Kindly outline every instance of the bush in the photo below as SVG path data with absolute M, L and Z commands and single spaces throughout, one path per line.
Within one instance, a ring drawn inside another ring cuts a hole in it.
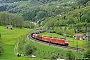
M 55 33 L 55 31 L 54 30 L 50 30 L 50 33 Z
M 3 46 L 2 39 L 0 39 L 0 54 L 1 56 L 4 51 Z
M 73 37 L 74 33 L 75 35 L 74 29 L 69 29 L 71 30 L 66 30 L 66 34 L 70 37 Z
M 55 60 L 59 57 L 58 56 L 57 54 L 53 54 L 51 57 L 51 60 Z
M 3 47 L 0 46 L 0 57 L 4 51 L 3 48 Z
M 25 55 L 30 55 L 36 51 L 36 48 L 33 43 L 28 42 L 25 46 Z
M 71 52 L 73 51 L 68 51 L 66 54 L 67 60 L 75 60 L 75 57 L 73 53 Z
M 54 27 L 54 31 L 58 34 L 62 35 L 64 33 L 64 29 L 59 27 Z
M 19 38 L 18 49 L 18 50 L 23 51 L 23 50 L 25 43 L 26 36 L 25 35 L 21 35 Z
M 90 60 L 90 47 L 89 48 L 84 54 L 84 57 L 87 58 L 89 58 L 89 60 Z
M 0 34 L 0 40 L 1 38 L 1 32 Z

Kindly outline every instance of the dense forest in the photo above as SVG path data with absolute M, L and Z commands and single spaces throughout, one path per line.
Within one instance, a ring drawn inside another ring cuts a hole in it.
M 27 0 L 0 0 L 1 3 L 11 3 L 16 2 L 25 1 L 29 1 Z
M 1 26 L 12 25 L 13 27 L 17 27 L 21 28 L 24 27 L 29 28 L 33 28 L 34 26 L 34 24 L 29 21 L 24 21 L 23 17 L 19 15 L 10 13 L 8 12 L 0 12 L 0 24 Z
M 17 0 L 18 2 L 16 3 L 9 3 L 5 4 L 5 3 L 1 3 L 0 8 L 1 11 L 8 11 L 8 13 L 6 12 L 1 13 L 1 15 L 3 15 L 3 17 L 1 16 L 0 17 L 3 19 L 1 19 L 0 23 L 1 21 L 0 25 L 4 25 L 3 24 L 5 25 L 10 24 L 17 27 L 19 26 L 20 27 L 31 27 L 28 25 L 31 24 L 32 20 L 34 22 L 38 22 L 39 25 L 50 28 L 54 31 L 52 32 L 54 32 L 61 34 L 64 32 L 63 30 L 61 27 L 65 27 L 66 26 L 70 28 L 68 29 L 72 29 L 76 27 L 79 29 L 81 29 L 80 32 L 86 33 L 84 32 L 88 29 L 85 28 L 90 26 L 89 22 L 90 24 L 90 22 L 89 18 L 90 20 L 89 14 L 90 16 L 90 1 L 88 0 L 82 0 L 84 1 L 80 0 L 79 1 L 77 0 L 69 0 L 71 1 L 65 0 L 30 0 L 26 1 L 22 0 L 21 1 L 20 3 L 19 1 L 21 0 Z M 12 19 L 11 17 L 12 15 L 14 16 Z M 24 21 L 25 24 L 24 25 L 22 21 Z M 63 32 L 60 33 L 60 30 L 63 31 Z M 6 2 L 6 0 L 4 0 L 1 2 L 5 1 Z M 6 18 L 2 18 L 5 17 L 8 17 Z M 13 13 L 14 13 L 14 14 L 10 14 Z M 15 18 L 18 17 L 20 18 Z M 16 22 L 19 21 L 18 23 Z M 27 25 L 29 26 L 24 26 Z M 11 2 L 11 0 L 9 1 Z M 15 14 L 15 16 L 13 15 Z M 26 24 L 27 22 L 28 24 Z M 12 0 L 13 1 L 15 0 Z

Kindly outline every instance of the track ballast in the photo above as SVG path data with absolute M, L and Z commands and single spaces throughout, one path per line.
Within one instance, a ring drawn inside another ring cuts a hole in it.
M 85 50 L 83 49 L 78 48 L 67 46 L 61 46 L 63 45 L 54 44 L 47 42 L 36 39 L 32 38 L 31 35 L 26 36 L 29 37 L 27 38 L 35 42 L 49 46 L 54 46 L 52 47 L 61 48 L 67 50 L 72 50 L 78 52 L 83 52 Z

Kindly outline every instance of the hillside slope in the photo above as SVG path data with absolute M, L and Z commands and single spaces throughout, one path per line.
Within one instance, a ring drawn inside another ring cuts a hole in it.
M 25 1 L 23 0 L 19 2 L 9 3 L 1 3 L 0 6 L 0 11 L 10 11 L 8 12 L 18 14 L 23 16 L 25 20 L 40 21 L 41 20 L 42 21 L 46 19 L 48 17 L 53 17 L 68 13 L 69 12 L 82 7 L 82 8 L 86 6 L 86 4 L 88 1 L 89 0 L 84 0 L 82 3 L 82 0 L 76 1 L 78 0 L 31 0 Z M 12 0 L 8 0 L 10 1 Z M 16 0 L 18 1 L 20 0 Z
M 1 3 L 0 10 L 3 11 L 8 11 L 12 13 L 16 13 L 22 15 L 23 15 L 26 20 L 38 20 L 48 16 L 48 17 L 57 15 L 62 13 L 63 12 L 67 13 L 67 12 L 76 8 L 73 4 L 77 4 L 73 2 L 75 2 L 76 1 L 72 0 L 67 1 L 69 0 L 62 1 L 64 0 L 47 0 L 49 1 L 45 0 L 46 3 L 42 3 L 45 1 L 43 0 L 30 0 L 28 1 L 22 1 L 14 3 Z M 28 16 L 26 15 L 29 14 Z M 31 13 L 32 12 L 34 13 Z

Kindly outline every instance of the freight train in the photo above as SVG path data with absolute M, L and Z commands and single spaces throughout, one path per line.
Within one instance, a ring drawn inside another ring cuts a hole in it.
M 50 43 L 58 44 L 66 46 L 70 45 L 69 44 L 67 40 L 63 38 L 55 38 L 44 36 L 40 36 L 40 32 L 41 33 L 46 31 L 44 31 L 40 30 L 42 31 L 32 33 L 31 36 L 33 38 L 38 40 L 43 41 Z

